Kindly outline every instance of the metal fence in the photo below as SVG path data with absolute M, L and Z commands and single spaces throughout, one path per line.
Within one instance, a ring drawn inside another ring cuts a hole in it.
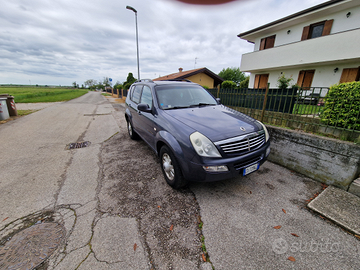
M 337 100 L 335 104 L 325 106 L 328 98 L 327 95 L 329 88 L 323 88 L 315 87 L 306 89 L 247 89 L 212 89 L 208 90 L 212 95 L 220 99 L 222 104 L 248 115 L 267 124 L 304 131 L 317 134 L 321 134 L 345 140 L 354 141 L 360 137 L 360 116 L 358 112 L 356 119 L 353 116 L 351 120 L 357 122 L 350 128 L 344 127 L 343 125 L 337 124 L 332 125 L 322 118 L 325 109 L 331 110 L 338 106 L 345 106 L 350 110 L 359 111 L 359 108 L 355 108 L 355 100 L 350 100 L 346 97 L 342 100 Z

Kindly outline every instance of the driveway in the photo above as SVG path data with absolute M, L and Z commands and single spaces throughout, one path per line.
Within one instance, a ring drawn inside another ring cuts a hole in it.
M 86 95 L 72 101 L 56 104 L 19 119 L 0 125 L 0 139 L 2 143 L 0 158 L 0 245 L 0 269 L 6 269 L 17 258 L 26 258 L 16 264 L 25 266 L 29 259 L 41 269 L 214 269 L 349 269 L 357 269 L 360 262 L 360 242 L 357 238 L 310 211 L 306 207 L 307 201 L 324 188 L 321 184 L 269 162 L 265 163 L 259 171 L 244 177 L 216 183 L 192 183 L 186 188 L 174 191 L 166 184 L 161 172 L 158 159 L 144 142 L 130 140 L 127 134 L 123 104 L 113 104 L 97 92 L 91 92 Z M 61 228 L 46 233 L 50 237 L 36 236 L 44 241 L 10 242 L 22 233 L 26 234 L 30 229 L 40 235 L 43 225 L 56 224 Z M 45 249 L 42 243 L 56 247 L 56 251 L 49 252 L 46 256 L 37 254 L 36 250 Z M 68 150 L 67 144 L 86 141 L 91 142 L 87 147 Z M 32 246 L 33 254 L 19 252 L 26 246 Z

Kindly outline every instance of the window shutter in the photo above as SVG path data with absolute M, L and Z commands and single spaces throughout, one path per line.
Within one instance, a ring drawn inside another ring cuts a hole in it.
M 265 48 L 265 46 L 266 38 L 262 38 L 264 39 L 261 39 L 260 48 L 260 50 L 264 50 Z
M 258 89 L 259 87 L 260 75 L 255 75 L 254 88 L 254 89 Z
M 297 84 L 298 86 L 302 87 L 303 82 L 305 73 L 305 71 L 300 71 L 299 74 Z
M 346 68 L 345 70 L 344 68 L 340 79 L 340 83 L 351 82 L 360 80 L 359 79 L 359 72 L 360 68 Z
M 302 35 L 301 40 L 305 40 L 308 39 L 310 28 L 310 26 L 307 26 L 303 28 L 303 32 Z
M 327 20 L 324 25 L 324 30 L 323 28 L 322 36 L 329 35 L 331 30 L 332 26 L 334 20 L 333 19 L 331 20 Z
M 304 79 L 303 81 L 302 88 L 305 89 L 309 90 L 311 86 L 313 78 L 315 71 L 316 70 L 306 70 L 305 73 Z
M 265 45 L 266 49 L 271 48 L 275 47 L 274 46 L 275 40 L 276 35 L 269 37 L 266 39 L 266 43 Z
M 261 77 L 260 78 L 259 87 L 257 88 L 261 89 L 265 89 L 267 87 L 268 79 L 269 74 L 263 74 L 259 76 Z

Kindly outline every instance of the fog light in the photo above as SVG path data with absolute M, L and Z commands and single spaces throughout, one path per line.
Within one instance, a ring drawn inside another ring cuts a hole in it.
M 269 146 L 266 150 L 266 158 L 269 154 L 270 152 L 270 148 Z
M 208 172 L 222 172 L 229 171 L 227 166 L 223 165 L 221 166 L 203 166 L 204 170 Z

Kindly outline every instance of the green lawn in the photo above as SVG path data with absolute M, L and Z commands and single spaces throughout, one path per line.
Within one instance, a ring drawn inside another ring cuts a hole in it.
M 295 104 L 293 110 L 293 114 L 307 115 L 311 115 L 315 114 L 320 113 L 323 107 L 321 106 L 313 105 L 299 104 Z
M 48 102 L 67 101 L 81 96 L 87 93 L 89 91 L 86 89 L 70 89 L 62 88 L 26 87 L 0 87 L 0 94 L 9 94 L 14 96 L 15 103 L 27 103 Z

